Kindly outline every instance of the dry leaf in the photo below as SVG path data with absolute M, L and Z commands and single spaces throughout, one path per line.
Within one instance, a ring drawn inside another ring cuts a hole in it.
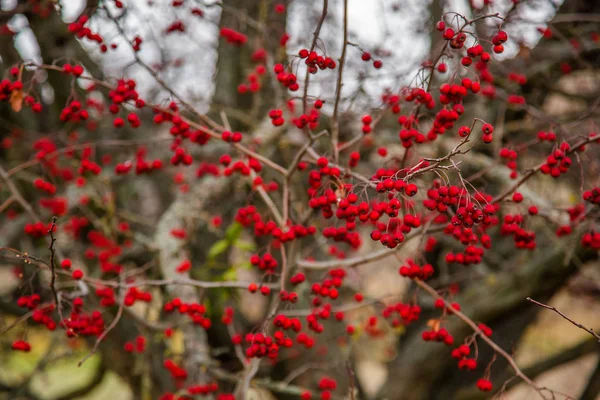
M 440 327 L 440 320 L 438 319 L 431 319 L 427 321 L 427 326 L 429 327 L 435 332 L 439 331 Z
M 20 112 L 22 108 L 23 100 L 23 92 L 20 90 L 16 90 L 11 93 L 10 102 L 12 109 L 16 112 Z

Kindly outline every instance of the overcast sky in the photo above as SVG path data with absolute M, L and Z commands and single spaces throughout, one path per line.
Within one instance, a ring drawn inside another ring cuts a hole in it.
M 220 7 L 201 7 L 206 13 L 204 18 L 194 17 L 189 11 L 200 2 L 190 0 L 182 7 L 175 9 L 169 6 L 172 0 L 155 0 L 152 7 L 148 7 L 148 0 L 128 0 L 124 2 L 133 10 L 125 18 L 125 29 L 130 39 L 139 34 L 145 41 L 139 56 L 150 65 L 161 63 L 161 53 L 171 65 L 159 73 L 175 90 L 201 107 L 208 106 L 213 90 Z M 345 73 L 344 95 L 352 92 L 357 88 L 359 72 L 367 75 L 367 82 L 364 86 L 368 94 L 365 98 L 376 104 L 380 95 L 385 88 L 397 89 L 409 83 L 430 50 L 431 42 L 426 25 L 429 19 L 429 0 L 349 0 L 349 23 L 351 40 L 372 53 L 377 49 L 389 51 L 389 56 L 383 57 L 384 67 L 376 71 L 367 63 L 360 61 L 360 52 L 352 47 L 348 49 L 348 69 Z M 142 91 L 156 87 L 151 76 L 141 68 L 131 65 L 134 59 L 130 48 L 117 31 L 113 22 L 102 19 L 93 19 L 90 28 L 101 33 L 108 41 L 120 45 L 117 50 L 100 55 L 95 46 L 84 40 L 83 44 L 100 60 L 108 74 L 119 77 L 124 74 L 137 78 Z M 297 54 L 298 49 L 308 46 L 314 26 L 307 26 L 307 21 L 314 21 L 321 11 L 322 2 L 313 0 L 296 0 L 291 2 L 288 14 L 288 31 L 291 36 L 288 48 L 288 54 Z M 513 23 L 507 29 L 512 39 L 517 38 L 531 46 L 541 37 L 536 27 L 544 27 L 554 12 L 548 0 L 531 0 L 520 9 L 520 15 L 538 23 Z M 342 0 L 329 0 L 331 18 L 324 25 L 322 33 L 329 54 L 338 57 L 341 50 L 341 30 Z M 39 61 L 39 49 L 24 17 L 16 16 L 11 22 L 11 27 L 18 32 L 16 44 L 23 58 Z M 332 93 L 333 71 L 316 75 L 310 94 Z M 65 21 L 73 20 L 83 10 L 84 0 L 62 0 Z M 465 0 L 449 0 L 446 8 L 463 13 L 468 18 L 472 16 Z M 188 30 L 185 34 L 164 35 L 165 28 L 178 19 L 183 21 Z M 512 0 L 495 0 L 494 9 L 485 12 L 505 14 Z M 505 57 L 514 56 L 519 49 L 514 39 L 506 45 Z M 2 9 L 14 8 L 15 0 L 2 0 Z M 173 64 L 180 59 L 179 67 Z M 498 24 L 490 19 L 489 24 Z

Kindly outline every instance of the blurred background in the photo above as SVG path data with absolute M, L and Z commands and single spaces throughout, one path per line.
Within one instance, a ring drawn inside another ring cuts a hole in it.
M 1 1 L 0 54 L 4 76 L 11 67 L 26 61 L 48 64 L 77 61 L 85 67 L 85 75 L 101 78 L 135 78 L 141 97 L 160 105 L 180 98 L 217 120 L 225 112 L 234 128 L 251 134 L 262 154 L 286 165 L 303 141 L 301 131 L 293 127 L 272 128 L 267 110 L 285 107 L 289 94 L 283 93 L 271 77 L 261 95 L 241 94 L 238 88 L 255 66 L 249 61 L 252 50 L 265 47 L 274 63 L 309 46 L 324 3 L 315 0 L 273 1 L 263 0 L 184 1 L 176 8 L 171 0 L 129 0 L 121 10 L 112 0 Z M 567 209 L 581 203 L 581 185 L 599 185 L 598 150 L 582 155 L 582 168 L 572 168 L 568 177 L 554 182 L 547 177 L 533 178 L 522 192 L 534 203 L 548 211 L 548 217 L 530 226 L 538 233 L 538 248 L 533 252 L 515 250 L 511 239 L 495 235 L 498 242 L 481 264 L 460 269 L 445 264 L 443 255 L 457 246 L 443 241 L 427 257 L 439 273 L 433 278 L 437 288 L 458 282 L 462 290 L 457 298 L 467 315 L 492 327 L 498 344 L 512 354 L 527 375 L 540 384 L 585 400 L 600 399 L 600 346 L 594 338 L 551 311 L 538 308 L 524 300 L 528 296 L 556 307 L 572 319 L 600 331 L 600 270 L 596 253 L 582 250 L 576 237 L 556 238 L 556 220 L 564 221 Z M 503 54 L 494 56 L 499 96 L 518 91 L 534 109 L 511 107 L 483 96 L 469 100 L 468 113 L 494 123 L 499 133 L 492 150 L 473 151 L 463 172 L 465 177 L 480 174 L 476 186 L 492 193 L 509 184 L 509 172 L 496 155 L 502 146 L 525 143 L 540 131 L 556 130 L 567 138 L 597 130 L 600 89 L 600 1 L 590 0 L 523 0 L 518 2 L 495 0 L 484 11 L 508 16 L 503 27 L 511 37 Z M 135 245 L 120 261 L 128 267 L 139 267 L 154 259 L 148 248 L 161 249 L 163 233 L 184 223 L 191 235 L 188 255 L 198 267 L 191 274 L 197 279 L 218 280 L 230 275 L 244 281 L 261 280 L 259 275 L 244 266 L 250 250 L 260 247 L 248 233 L 236 233 L 236 244 L 216 252 L 214 246 L 232 223 L 236 210 L 251 201 L 254 192 L 241 182 L 219 180 L 200 171 L 205 163 L 215 163 L 227 147 L 215 143 L 190 149 L 196 161 L 193 168 L 173 168 L 131 181 L 107 172 L 98 184 L 85 187 L 65 186 L 64 195 L 69 201 L 69 215 L 82 215 L 106 225 L 126 221 L 140 235 L 128 237 Z M 110 333 L 115 338 L 80 367 L 76 366 L 93 343 L 81 338 L 68 341 L 33 324 L 2 332 L 24 314 L 14 300 L 29 289 L 19 277 L 25 267 L 0 258 L 0 399 L 151 399 L 169 385 L 162 366 L 163 354 L 183 354 L 186 344 L 181 329 L 166 341 L 158 328 L 142 324 L 133 316 Z M 429 317 L 436 314 L 431 300 L 418 295 L 425 314 L 419 323 L 403 329 L 384 326 L 382 338 L 358 335 L 348 344 L 342 329 L 328 331 L 315 351 L 303 356 L 291 356 L 261 372 L 261 376 L 280 381 L 306 366 L 292 381 L 301 386 L 310 386 L 323 374 L 346 378 L 345 358 L 351 357 L 360 391 L 369 399 L 476 399 L 493 397 L 478 391 L 473 384 L 483 374 L 487 361 L 474 373 L 459 372 L 444 345 L 423 343 L 420 335 Z M 381 106 L 381 94 L 419 83 L 422 64 L 438 51 L 442 39 L 432 26 L 450 10 L 472 19 L 485 4 L 456 0 L 349 0 L 349 53 L 342 93 L 342 140 L 349 140 L 360 131 L 360 116 Z M 150 158 L 169 159 L 168 129 L 150 124 L 153 115 L 141 113 L 142 129 L 114 130 L 111 117 L 100 106 L 85 125 L 64 127 L 59 118 L 61 108 L 78 96 L 104 104 L 101 91 L 84 92 L 89 83 L 77 79 L 69 86 L 60 76 L 38 70 L 34 87 L 44 106 L 42 114 L 14 113 L 6 103 L 0 106 L 0 162 L 7 170 L 33 157 L 32 144 L 44 136 L 66 146 L 76 141 L 131 140 L 134 146 L 97 147 L 97 158 L 109 154 L 116 163 L 132 160 L 139 144 L 144 144 Z M 413 295 L 415 289 L 398 274 L 398 259 L 387 259 L 355 268 L 349 278 L 350 288 L 380 302 L 348 312 L 348 320 L 360 325 L 384 305 Z M 238 331 L 248 331 L 262 319 L 268 304 L 264 298 L 226 290 L 203 294 L 216 318 L 226 304 L 239 311 Z M 15 206 L 0 215 L 0 244 L 43 256 L 48 246 L 24 236 L 23 228 L 28 218 Z M 383 163 L 375 150 L 383 145 L 389 150 L 385 162 L 402 156 L 404 150 L 397 140 L 397 124 L 382 119 L 376 136 L 361 149 L 367 175 Z M 319 47 L 336 60 L 341 52 L 342 0 L 329 0 L 329 11 L 320 35 Z M 497 359 L 492 368 L 492 381 L 507 389 L 497 397 L 513 400 L 536 398 L 533 390 L 514 379 L 504 360 Z M 238 366 L 224 328 L 212 327 L 207 334 L 213 357 L 234 372 Z M 335 75 L 319 74 L 312 78 L 309 95 L 325 99 L 324 118 L 332 112 Z M 82 15 L 90 16 L 89 27 L 112 45 L 106 52 L 88 39 L 77 40 L 67 27 Z M 82 257 L 89 243 L 74 242 L 62 231 L 56 244 L 79 264 L 98 269 Z M 157 289 L 152 303 L 135 308 L 135 314 L 157 322 L 162 302 L 169 294 Z M 231 27 L 248 35 L 249 45 L 241 49 L 231 47 L 219 35 L 220 27 Z M 125 354 L 121 347 L 140 333 L 150 339 L 145 355 Z M 447 139 L 420 152 L 420 157 L 445 155 L 455 142 Z M 498 22 L 485 19 L 473 26 L 473 37 L 488 37 Z M 15 181 L 24 186 L 44 171 L 38 166 L 15 173 Z M 547 154 L 530 150 L 518 161 L 523 170 L 537 164 Z M 248 396 L 258 399 L 299 397 L 257 387 Z M 33 348 L 29 354 L 11 351 L 10 344 L 24 332 Z M 384 62 L 381 70 L 361 61 L 359 48 L 367 50 Z M 328 257 L 327 246 L 306 246 L 301 256 Z M 528 82 L 517 89 L 506 77 L 511 71 L 526 76 Z M 459 340 L 470 333 L 464 325 L 451 323 L 448 328 Z M 106 194 L 113 196 L 117 217 L 102 206 Z M 89 212 L 78 204 L 83 195 L 93 199 Z M 365 239 L 359 255 L 379 249 Z M 492 351 L 480 345 L 479 358 L 489 361 Z M 400 256 L 408 259 L 418 249 L 414 242 Z M 450 72 L 432 77 L 437 86 L 454 72 Z M 143 38 L 140 52 L 131 51 L 136 38 Z M 35 288 L 43 287 L 44 277 L 29 280 Z M 275 3 L 285 4 L 284 14 L 272 12 Z M 298 63 L 296 76 L 304 77 L 304 65 Z M 279 46 L 283 34 L 290 35 L 286 47 Z M 211 223 L 216 215 L 223 218 L 222 227 Z

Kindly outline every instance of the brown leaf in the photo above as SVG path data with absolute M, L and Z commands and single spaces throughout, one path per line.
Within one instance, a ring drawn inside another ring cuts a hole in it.
M 528 60 L 530 58 L 531 50 L 529 47 L 522 45 L 521 45 L 519 50 L 518 57 Z
M 431 319 L 427 321 L 427 326 L 431 328 L 434 332 L 437 332 L 440 328 L 440 320 L 438 319 Z
M 20 112 L 22 108 L 23 101 L 24 95 L 23 97 L 23 92 L 20 90 L 16 90 L 11 93 L 10 102 L 12 109 L 16 112 Z

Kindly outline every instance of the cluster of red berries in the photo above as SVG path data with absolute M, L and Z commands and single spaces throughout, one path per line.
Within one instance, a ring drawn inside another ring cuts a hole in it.
M 332 378 L 326 377 L 322 377 L 319 381 L 318 387 L 321 392 L 320 395 L 321 400 L 330 400 L 332 396 L 331 391 L 335 390 L 337 387 L 337 381 Z
M 162 161 L 160 159 L 156 159 L 152 161 L 147 161 L 145 158 L 147 151 L 145 147 L 140 147 L 136 152 L 136 158 L 135 171 L 137 175 L 150 172 L 156 170 L 161 169 L 163 165 Z M 120 174 L 127 174 L 131 169 L 134 165 L 129 161 L 121 164 L 117 164 L 115 168 L 115 173 Z
M 582 235 L 581 243 L 583 247 L 592 249 L 596 250 L 600 250 L 600 232 L 589 232 Z
M 168 34 L 175 32 L 179 32 L 184 33 L 185 31 L 185 26 L 183 22 L 179 20 L 177 20 L 173 22 L 166 28 L 165 33 Z
M 425 342 L 430 341 L 440 342 L 445 344 L 449 346 L 453 345 L 454 339 L 452 335 L 448 333 L 448 331 L 444 328 L 439 328 L 438 330 L 434 329 L 427 331 L 422 332 L 422 338 Z
M 261 77 L 266 73 L 266 69 L 264 65 L 261 64 L 256 66 L 253 72 L 248 73 L 246 77 L 246 82 L 242 83 L 238 85 L 237 90 L 239 94 L 244 94 L 249 91 L 252 93 L 256 93 L 260 90 L 262 86 L 261 81 Z M 255 52 L 252 57 L 252 61 L 256 62 L 258 61 L 263 61 L 257 57 L 257 52 Z
M 248 165 L 243 162 L 244 161 L 239 160 L 233 163 L 233 165 L 224 169 L 222 174 L 227 177 L 231 176 L 235 171 L 243 176 L 248 176 L 251 174 L 251 170 L 259 170 L 263 167 L 256 161 L 251 161 L 254 159 L 249 159 Z
M 184 259 L 186 260 L 182 260 L 175 269 L 177 273 L 184 273 L 191 269 L 192 265 L 192 262 L 188 259 Z
M 141 108 L 145 106 L 145 101 L 139 97 L 139 95 L 136 90 L 136 82 L 133 80 L 128 80 L 120 79 L 117 83 L 117 87 L 109 91 L 108 95 L 111 102 L 109 106 L 109 111 L 113 114 L 118 114 L 122 104 L 131 101 L 134 103 L 137 108 Z
M 315 341 L 316 340 L 312 337 L 303 332 L 302 332 L 297 335 L 296 340 L 297 343 L 302 345 L 307 349 L 314 347 Z
M 560 144 L 559 148 L 555 149 L 547 158 L 545 164 L 542 165 L 540 169 L 543 174 L 549 175 L 554 178 L 558 178 L 563 174 L 567 173 L 572 163 L 571 157 L 566 156 L 570 150 L 570 145 L 565 142 Z
M 461 358 L 458 362 L 458 368 L 461 370 L 475 370 L 477 367 L 477 360 L 473 358 L 469 358 L 463 357 L 465 358 Z
M 82 108 L 81 102 L 77 101 L 78 100 L 74 100 L 69 103 L 69 105 L 62 110 L 60 116 L 60 120 L 64 122 L 78 122 L 87 120 L 89 118 L 89 114 L 87 110 L 83 109 Z
M 483 134 L 482 135 L 482 140 L 486 143 L 491 143 L 493 140 L 493 136 L 494 128 L 491 124 L 487 123 L 486 123 L 484 124 L 483 124 L 481 129 Z
M 337 299 L 339 295 L 338 287 L 340 288 L 346 275 L 345 269 L 333 269 L 328 272 L 328 276 L 320 283 L 313 283 L 311 287 L 311 293 L 318 297 L 313 298 L 313 305 L 318 307 L 321 303 L 321 298 L 329 298 L 333 300 Z M 327 313 L 320 313 L 321 317 L 328 317 Z
M 181 314 L 186 314 L 192 322 L 196 325 L 202 326 L 205 329 L 209 329 L 212 324 L 211 320 L 205 316 L 206 309 L 204 305 L 196 303 L 186 303 L 182 302 L 180 298 L 175 298 L 169 302 L 165 303 L 164 308 L 164 312 L 171 312 L 177 310 Z
M 290 338 L 285 336 L 282 331 L 275 331 L 272 337 L 261 333 L 249 333 L 245 335 L 245 343 L 249 345 L 246 349 L 246 356 L 249 358 L 262 358 L 267 357 L 273 360 L 277 359 L 280 347 L 287 348 L 291 348 L 293 345 L 293 340 Z
M 234 312 L 233 308 L 228 306 L 229 307 L 225 307 L 224 312 L 221 318 L 222 323 L 226 325 L 229 325 L 233 323 L 234 313 Z
M 269 110 L 269 116 L 271 119 L 272 124 L 275 126 L 279 126 L 284 125 L 285 121 L 283 117 L 283 111 L 279 109 Z
M 78 169 L 78 174 L 81 175 L 91 174 L 94 175 L 99 175 L 102 171 L 102 169 L 100 165 L 93 161 L 88 158 L 83 158 Z
M 209 395 L 216 392 L 218 389 L 218 384 L 215 382 L 211 383 L 210 383 L 203 385 L 196 385 L 188 387 L 187 390 L 190 395 L 199 395 L 204 396 Z
M 455 253 L 451 252 L 445 255 L 445 259 L 446 263 L 450 264 L 454 263 L 468 266 L 478 264 L 482 261 L 482 257 L 484 253 L 484 249 L 473 245 L 470 245 L 465 247 L 464 253 Z M 491 238 L 487 235 L 482 235 L 481 241 L 487 245 L 487 246 L 491 246 Z
M 219 176 L 220 172 L 219 167 L 215 165 L 210 163 L 205 162 L 201 162 L 196 171 L 196 175 L 198 178 L 202 178 L 206 175 Z
M 373 59 L 370 53 L 365 51 L 363 51 L 361 55 L 362 62 L 363 61 L 368 62 L 372 60 L 373 60 L 373 67 L 376 69 L 380 69 L 383 65 L 382 61 Z
M 302 329 L 302 325 L 301 321 L 297 318 L 289 318 L 286 316 L 281 314 L 277 314 L 273 320 L 273 325 L 278 328 L 285 330 L 292 330 L 297 333 Z
M 141 44 L 143 43 L 143 39 L 138 36 L 136 36 L 131 43 L 132 45 L 132 47 L 135 52 L 139 52 L 141 49 Z
M 423 201 L 423 205 L 430 210 L 436 210 L 441 213 L 447 212 L 449 207 L 456 206 L 463 202 L 463 198 L 466 203 L 466 189 L 455 186 L 441 186 L 437 180 L 432 188 L 427 191 L 427 199 Z
M 518 175 L 517 168 L 517 153 L 515 150 L 511 150 L 507 148 L 502 148 L 499 153 L 500 157 L 505 160 L 508 168 L 511 169 L 510 178 L 512 179 L 516 179 Z
M 358 196 L 351 192 L 347 197 L 338 201 L 338 197 L 332 189 L 326 189 L 322 195 L 312 197 L 308 203 L 309 207 L 313 209 L 320 209 L 324 218 L 328 219 L 334 217 L 333 206 L 337 204 L 340 211 L 336 211 L 336 216 L 339 212 L 340 216 L 337 218 L 343 218 L 345 213 L 354 213 L 355 211 L 352 205 L 358 200 Z M 320 176 L 318 171 L 312 171 L 311 170 L 311 174 L 320 185 Z
M 56 306 L 54 304 L 50 304 L 50 305 L 40 308 L 35 309 L 33 313 L 31 318 L 33 322 L 43 325 L 45 325 L 48 330 L 53 331 L 55 330 L 57 325 L 55 321 L 53 320 L 52 315 L 54 311 Z
M 493 332 L 491 328 L 485 324 L 484 323 L 480 323 L 479 322 L 478 327 L 482 332 L 485 336 L 490 337 L 492 336 Z
M 297 285 L 303 283 L 306 279 L 305 273 L 299 272 L 297 274 L 293 275 L 290 279 L 290 283 L 293 285 Z
M 502 53 L 504 50 L 503 42 L 504 43 L 508 40 L 508 36 L 506 32 L 502 30 L 500 30 L 492 37 L 493 51 L 498 54 Z
M 418 188 L 416 184 L 408 184 L 404 181 L 400 179 L 388 178 L 384 179 L 377 183 L 376 187 L 376 191 L 380 193 L 391 192 L 404 192 L 407 196 L 411 197 L 417 194 Z
M 132 128 L 138 128 L 141 124 L 141 120 L 139 119 L 138 115 L 132 112 L 127 115 L 127 120 Z M 113 126 L 116 128 L 120 128 L 124 126 L 125 126 L 125 121 L 124 119 L 120 117 L 116 117 L 113 121 Z
M 280 290 L 279 297 L 282 302 L 289 302 L 293 304 L 297 303 L 298 299 L 299 298 L 297 293 L 295 292 L 288 292 L 284 290 Z
M 307 227 L 300 225 L 294 225 L 288 226 L 287 230 L 278 227 L 276 223 L 272 221 L 265 222 L 257 211 L 256 207 L 252 205 L 238 209 L 235 219 L 238 223 L 245 227 L 254 226 L 254 233 L 257 237 L 270 235 L 276 239 L 281 243 L 287 242 L 302 238 L 316 233 L 316 227 L 312 226 Z
M 435 102 L 432 95 L 428 92 L 421 88 L 412 88 L 405 97 L 405 101 L 410 102 L 414 102 L 417 104 L 421 104 L 425 105 L 429 109 L 433 109 L 435 106 Z M 403 124 L 399 118 L 399 123 Z
M 393 318 L 391 322 L 393 327 L 397 327 L 401 325 L 406 325 L 419 319 L 421 312 L 421 307 L 415 304 L 411 305 L 402 303 L 398 303 L 393 305 L 389 305 L 384 308 L 382 312 L 382 316 L 387 319 L 394 317 L 396 313 L 398 317 Z
M 441 298 L 437 298 L 434 302 L 434 308 L 443 310 L 448 314 L 453 314 L 454 310 L 458 311 L 462 310 L 460 304 L 456 302 L 450 303 L 451 308 L 447 306 L 445 301 Z
M 56 216 L 62 216 L 66 214 L 68 210 L 68 202 L 67 198 L 63 197 L 58 197 L 54 198 L 43 198 L 39 200 L 40 207 L 50 210 L 51 213 Z
M 483 209 L 478 207 L 476 203 L 472 202 L 468 202 L 465 207 L 461 205 L 456 211 L 455 215 L 451 219 L 451 223 L 455 226 L 461 226 L 464 228 L 470 228 L 476 225 L 481 224 L 488 227 L 493 222 L 492 217 L 497 210 L 495 205 L 489 203 L 484 206 Z
M 116 304 L 115 294 L 113 289 L 109 287 L 97 287 L 95 292 L 96 294 L 100 299 L 100 305 L 104 307 L 108 307 L 112 306 Z
M 283 64 L 275 64 L 274 69 L 278 81 L 291 91 L 294 92 L 298 90 L 299 88 L 296 75 L 292 73 L 286 73 Z
M 3 79 L 0 83 L 0 101 L 6 101 L 10 100 L 13 92 L 17 92 L 21 91 L 23 87 L 23 83 L 20 81 L 15 81 L 14 83 L 7 79 Z
M 501 235 L 512 235 L 515 243 L 516 248 L 534 250 L 536 247 L 536 236 L 534 231 L 528 231 L 521 227 L 524 220 L 523 215 L 505 215 L 500 231 Z
M 443 135 L 447 131 L 453 128 L 455 123 L 464 112 L 464 107 L 460 104 L 455 104 L 452 110 L 450 110 L 443 108 L 439 110 L 436 114 L 433 124 L 427 135 L 427 139 L 430 141 L 433 141 L 437 139 L 438 135 Z
M 527 82 L 527 78 L 525 75 L 516 73 L 517 72 L 512 72 L 508 74 L 508 79 L 511 81 L 515 82 L 521 86 L 526 84 Z
M 371 116 L 372 115 L 365 115 L 361 118 L 362 126 L 362 131 L 364 134 L 368 134 L 372 132 L 372 129 L 371 124 L 373 120 Z
M 265 253 L 262 257 L 256 254 L 252 255 L 250 258 L 250 262 L 253 266 L 257 266 L 260 269 L 270 274 L 274 273 L 277 267 L 278 267 L 278 263 L 276 259 L 269 253 Z
M 556 135 L 554 132 L 550 132 L 540 131 L 537 134 L 537 138 L 541 141 L 547 141 L 552 142 L 556 140 Z
M 173 360 L 168 359 L 164 361 L 163 365 L 169 372 L 171 376 L 174 380 L 178 382 L 182 382 L 186 380 L 188 376 L 188 375 L 187 371 L 183 368 L 177 365 Z
M 36 178 L 33 183 L 35 188 L 36 188 L 45 192 L 53 196 L 56 192 L 56 187 L 55 185 L 40 178 Z
M 481 86 L 479 82 L 475 81 L 470 80 L 472 79 L 467 78 L 463 78 L 461 81 L 461 85 L 475 94 L 480 92 L 479 91 L 481 90 Z
M 152 301 L 152 294 L 149 292 L 145 292 L 141 290 L 136 287 L 130 287 L 127 292 L 124 299 L 124 305 L 128 307 L 134 305 L 137 300 L 143 302 L 148 303 Z
M 87 233 L 87 238 L 93 246 L 99 250 L 97 255 L 98 260 L 100 264 L 100 268 L 103 273 L 110 273 L 119 274 L 123 271 L 123 266 L 112 261 L 121 254 L 122 248 L 113 240 L 106 236 L 103 232 L 96 230 L 92 230 Z M 95 253 L 91 249 L 87 249 L 90 251 L 86 251 L 86 257 L 90 259 L 96 257 Z
M 74 337 L 79 335 L 84 336 L 99 336 L 104 332 L 105 326 L 102 314 L 98 311 L 94 311 L 89 314 L 83 312 L 83 301 L 80 297 L 73 300 L 73 309 L 69 316 L 62 321 L 61 324 L 66 330 L 67 337 Z
M 243 137 L 241 133 L 237 132 L 223 131 L 221 135 L 222 140 L 229 143 L 240 143 Z
M 316 51 L 310 51 L 307 49 L 301 49 L 299 52 L 299 57 L 305 60 L 305 64 L 307 65 L 309 73 L 316 74 L 319 69 L 323 70 L 326 69 L 335 69 L 336 63 L 332 58 L 320 56 Z
M 583 194 L 583 200 L 591 203 L 596 205 L 600 205 L 600 187 L 595 187 L 591 190 L 585 191 Z
M 420 266 L 411 259 L 406 260 L 406 265 L 401 266 L 399 269 L 399 274 L 404 277 L 407 277 L 413 279 L 418 278 L 424 280 L 429 279 L 436 272 L 431 264 L 427 264 Z
M 37 238 L 46 236 L 52 227 L 52 223 L 45 224 L 41 222 L 34 223 L 29 223 L 24 226 L 24 232 L 28 235 L 32 237 Z
M 40 295 L 36 293 L 35 293 L 30 296 L 20 296 L 17 301 L 17 305 L 20 307 L 25 307 L 30 309 L 31 310 L 35 310 L 33 309 L 37 308 L 40 303 L 41 299 Z
M 436 23 L 436 29 L 441 32 L 444 39 L 450 41 L 450 46 L 455 49 L 458 49 L 463 47 L 466 40 L 466 34 L 463 32 L 454 33 L 456 32 L 451 28 L 447 28 L 444 21 L 441 20 Z
M 89 20 L 89 16 L 83 15 L 78 18 L 78 20 L 68 25 L 68 30 L 72 33 L 79 39 L 85 38 L 100 45 L 100 49 L 103 53 L 107 51 L 107 47 L 104 43 L 102 36 L 97 33 L 93 32 L 90 28 L 84 26 Z
M 130 353 L 137 352 L 135 353 L 140 353 L 144 352 L 146 345 L 146 339 L 145 337 L 140 335 L 135 338 L 134 342 L 129 341 L 125 343 L 123 348 L 125 352 Z
M 488 392 L 492 390 L 493 388 L 492 382 L 487 379 L 482 378 L 478 380 L 476 384 L 477 388 L 483 392 Z
M 410 232 L 414 228 L 420 226 L 420 219 L 417 217 L 407 213 L 404 217 L 404 223 L 402 223 L 402 218 L 391 217 L 387 223 L 378 222 L 376 225 L 376 229 L 371 232 L 370 236 L 373 241 L 378 241 L 383 245 L 389 248 L 394 248 L 405 240 L 405 234 Z M 393 208 L 395 213 L 397 212 L 397 208 Z
M 64 73 L 74 75 L 75 77 L 79 77 L 83 74 L 84 70 L 83 66 L 79 65 L 72 65 L 67 63 L 63 65 L 63 71 Z
M 348 163 L 349 167 L 356 167 L 358 164 L 360 160 L 360 153 L 355 151 L 356 152 L 351 152 L 349 156 L 349 160 Z
M 354 249 L 358 249 L 362 242 L 361 238 L 359 233 L 350 231 L 346 227 L 342 226 L 338 228 L 334 227 L 327 227 L 323 229 L 322 233 L 325 238 L 332 239 L 337 242 L 343 242 L 348 244 Z
M 176 166 L 182 164 L 188 166 L 192 164 L 193 163 L 193 159 L 192 155 L 186 152 L 185 148 L 181 147 L 177 147 L 174 152 L 173 156 L 172 156 L 170 161 L 172 165 Z
M 220 31 L 220 36 L 224 38 L 228 43 L 238 46 L 244 45 L 248 40 L 247 36 L 233 29 L 225 27 L 222 27 Z
M 462 103 L 463 99 L 467 94 L 467 89 L 465 86 L 456 84 L 450 84 L 446 83 L 441 86 L 439 90 L 440 92 L 440 97 L 439 99 L 440 103 L 445 105 L 450 103 L 457 104 Z
M 452 358 L 459 360 L 465 359 L 466 357 L 470 355 L 471 351 L 470 347 L 467 345 L 463 344 L 452 350 L 451 354 Z
M 302 114 L 298 117 L 294 117 L 291 121 L 298 129 L 302 129 L 308 126 L 311 130 L 316 128 L 318 126 L 320 114 L 317 108 L 312 108 L 308 114 Z
M 31 351 L 31 346 L 27 341 L 21 340 L 15 340 L 12 344 L 12 349 L 16 351 L 29 352 Z
M 400 103 L 401 99 L 401 96 L 397 94 L 393 94 L 387 91 L 382 95 L 381 99 L 385 105 L 386 104 L 390 109 L 393 114 L 399 114 L 401 111 L 401 107 Z
M 480 43 L 475 45 L 467 49 L 467 56 L 462 58 L 461 63 L 463 66 L 467 67 L 471 65 L 474 59 L 481 57 L 481 62 L 487 63 L 490 59 L 489 53 L 485 52 L 483 47 Z
M 511 94 L 512 95 L 508 95 L 507 100 L 509 104 L 521 105 L 526 103 L 526 101 L 524 97 L 519 95 Z
M 403 129 L 399 131 L 399 137 L 401 141 L 402 146 L 406 148 L 412 147 L 413 143 L 420 144 L 425 143 L 427 138 L 420 132 L 416 129 L 410 128 L 412 129 Z

